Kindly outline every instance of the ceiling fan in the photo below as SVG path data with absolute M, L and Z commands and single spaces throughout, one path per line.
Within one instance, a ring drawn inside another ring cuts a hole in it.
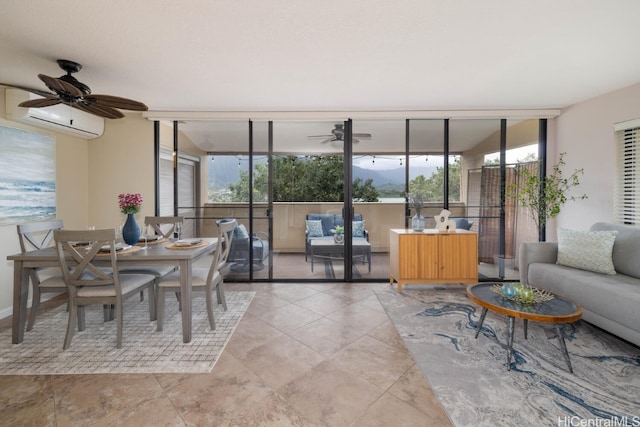
M 140 111 L 147 111 L 148 107 L 140 102 L 125 98 L 108 95 L 92 94 L 90 88 L 71 75 L 81 70 L 82 65 L 73 61 L 60 59 L 56 62 L 67 74 L 57 78 L 41 74 L 37 75 L 53 93 L 37 89 L 3 83 L 0 84 L 34 93 L 44 98 L 42 99 L 35 99 L 23 102 L 18 106 L 29 108 L 39 108 L 51 106 L 62 103 L 74 108 L 105 118 L 113 119 L 125 117 L 123 113 L 117 109 Z
M 308 136 L 308 138 L 325 138 L 319 143 L 323 144 L 327 143 L 331 143 L 335 145 L 344 143 L 344 135 L 345 133 L 343 124 L 335 124 L 332 130 L 330 135 L 316 135 Z M 355 144 L 361 141 L 357 138 L 371 138 L 372 135 L 369 133 L 352 133 L 352 139 Z

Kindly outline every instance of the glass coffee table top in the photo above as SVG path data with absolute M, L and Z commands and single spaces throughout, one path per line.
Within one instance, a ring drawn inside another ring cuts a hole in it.
M 554 294 L 553 300 L 536 303 L 523 304 L 509 299 L 496 293 L 492 290 L 493 283 L 482 283 L 467 287 L 467 293 L 470 298 L 480 305 L 497 312 L 510 316 L 542 322 L 563 323 L 569 323 L 580 319 L 582 315 L 582 308 L 574 302 Z
M 467 293 L 470 299 L 482 307 L 481 313 L 475 337 L 477 339 L 485 319 L 488 309 L 508 316 L 508 338 L 507 369 L 511 370 L 511 365 L 515 318 L 523 318 L 524 336 L 527 340 L 528 320 L 554 324 L 562 352 L 570 372 L 573 372 L 565 341 L 559 326 L 560 324 L 574 322 L 582 318 L 582 308 L 577 304 L 565 298 L 555 295 L 552 300 L 536 303 L 518 303 L 492 291 L 493 283 L 482 283 L 468 286 Z

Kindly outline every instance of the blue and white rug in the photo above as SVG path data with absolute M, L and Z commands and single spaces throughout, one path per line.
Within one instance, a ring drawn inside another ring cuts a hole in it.
M 528 340 L 523 339 L 522 321 L 516 320 L 511 371 L 507 370 L 506 336 L 507 326 L 506 316 L 488 311 L 480 336 L 474 339 L 481 308 L 469 300 L 463 287 L 416 287 L 406 286 L 401 295 L 392 289 L 377 293 L 378 298 L 453 422 L 457 426 L 564 426 L 583 425 L 640 426 L 640 348 L 617 338 L 583 321 L 562 326 L 574 373 L 568 372 L 553 326 L 529 321 Z

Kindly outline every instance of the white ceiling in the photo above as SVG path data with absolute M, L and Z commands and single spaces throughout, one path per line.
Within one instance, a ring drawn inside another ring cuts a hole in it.
M 45 89 L 37 74 L 63 75 L 54 60 L 62 58 L 80 62 L 84 68 L 75 76 L 98 93 L 122 96 L 145 102 L 152 111 L 298 111 L 528 109 L 561 108 L 640 81 L 640 57 L 638 53 L 640 0 L 455 0 L 325 0 L 321 1 L 281 0 L 240 1 L 236 0 L 112 0 L 108 2 L 79 0 L 0 0 L 0 82 Z

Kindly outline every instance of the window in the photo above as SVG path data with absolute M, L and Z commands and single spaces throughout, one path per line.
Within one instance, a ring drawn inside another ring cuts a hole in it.
M 197 188 L 199 159 L 179 152 L 178 159 L 178 215 L 186 217 L 182 232 L 184 236 L 189 237 L 195 236 L 193 218 L 197 216 L 194 206 L 198 206 L 198 197 Z M 174 216 L 174 208 L 173 155 L 171 151 L 165 150 L 161 150 L 160 157 L 160 210 L 159 215 L 164 216 Z
M 640 119 L 639 119 L 616 124 L 614 127 L 616 135 L 617 151 L 616 166 L 616 179 L 614 187 L 614 218 L 615 222 L 624 224 L 635 225 L 640 224 Z

